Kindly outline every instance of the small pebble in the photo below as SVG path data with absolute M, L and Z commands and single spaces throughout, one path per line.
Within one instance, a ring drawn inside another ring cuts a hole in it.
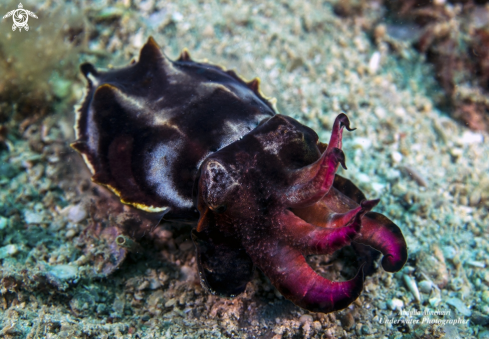
M 169 300 L 165 303 L 165 307 L 171 307 L 175 305 L 177 301 L 175 298 L 173 298 Z
M 138 291 L 141 291 L 147 289 L 150 285 L 149 281 L 146 280 L 142 282 L 137 288 Z
M 385 187 L 385 185 L 380 183 L 374 182 L 372 182 L 371 185 L 372 188 L 375 192 L 380 193 Z
M 172 19 L 177 22 L 178 22 L 182 21 L 184 17 L 181 13 L 177 12 L 174 12 L 172 15 Z
M 403 157 L 401 153 L 396 151 L 394 151 L 395 152 L 392 152 L 391 156 L 393 161 L 395 162 L 393 163 L 399 163 L 401 162 Z
M 404 305 L 403 301 L 399 299 L 395 298 L 391 299 L 392 300 L 387 301 L 387 306 L 392 310 L 402 310 L 402 309 Z
M 64 227 L 65 227 L 65 223 L 59 221 L 55 221 L 51 223 L 48 228 L 51 232 L 56 232 L 60 230 Z
M 49 269 L 49 273 L 55 277 L 62 280 L 67 280 L 72 279 L 76 277 L 78 273 L 78 267 L 73 265 L 71 265 L 65 264 L 67 265 L 58 265 L 54 266 Z
M 385 37 L 387 30 L 387 29 L 386 25 L 382 24 L 380 24 L 376 26 L 374 30 L 374 36 L 376 39 L 380 39 Z
M 103 8 L 97 14 L 96 12 L 95 18 L 100 21 L 103 20 L 111 20 L 116 19 L 122 16 L 124 11 L 120 8 L 114 7 L 105 7 Z
M 8 219 L 2 216 L 0 216 L 0 230 L 2 230 L 6 228 L 8 224 Z
M 131 40 L 131 44 L 136 48 L 141 48 L 144 43 L 144 33 L 142 29 L 140 29 L 132 36 Z
M 434 297 L 429 299 L 429 302 L 432 307 L 436 307 L 440 304 L 442 300 L 441 299 L 437 297 Z
M 202 32 L 202 35 L 206 38 L 210 38 L 214 37 L 215 33 L 213 26 L 209 24 L 209 25 L 206 26 Z
M 351 329 L 355 324 L 355 320 L 351 313 L 347 313 L 340 318 L 341 323 L 343 328 L 347 330 Z
M 87 213 L 83 205 L 81 204 L 80 204 L 72 206 L 69 210 L 68 215 L 68 220 L 69 220 L 74 223 L 78 223 L 82 221 L 87 217 Z
M 313 327 L 316 331 L 320 331 L 322 327 L 322 324 L 318 321 L 314 321 L 313 323 Z
M 404 275 L 403 278 L 404 282 L 406 286 L 410 291 L 418 303 L 422 301 L 421 300 L 419 292 L 415 279 L 411 277 L 408 275 Z
M 427 280 L 422 280 L 424 281 L 419 282 L 418 287 L 419 285 L 419 290 L 424 293 L 429 294 L 431 291 L 433 287 L 433 283 L 432 282 Z
M 459 142 L 464 145 L 478 144 L 484 142 L 484 137 L 481 133 L 477 133 L 469 131 L 465 131 L 462 136 L 463 137 L 459 138 Z
M 362 173 L 358 173 L 356 177 L 358 181 L 365 182 L 363 183 L 367 183 L 371 181 L 371 177 L 369 175 Z
M 87 256 L 83 255 L 81 255 L 75 262 L 76 265 L 80 266 L 86 264 L 89 260 L 89 258 Z
M 8 257 L 13 256 L 19 252 L 18 246 L 14 244 L 10 244 L 0 248 L 0 259 L 3 259 Z
M 24 212 L 24 218 L 26 223 L 29 224 L 38 224 L 42 222 L 43 220 L 43 215 L 27 210 L 25 211 Z
M 485 268 L 486 266 L 484 262 L 478 261 L 467 261 L 466 263 L 471 266 L 481 268 Z
M 482 295 L 482 299 L 485 303 L 489 304 L 489 290 L 487 290 L 483 292 Z
M 379 119 L 383 119 L 386 118 L 387 114 L 386 110 L 382 107 L 379 106 L 374 109 L 374 113 Z
M 371 331 L 370 326 L 366 325 L 364 326 L 362 326 L 361 330 L 362 334 L 366 334 L 367 335 L 371 333 Z
M 66 232 L 65 237 L 69 239 L 73 238 L 77 233 L 77 231 L 76 230 L 72 228 L 73 229 L 70 229 Z
M 190 267 L 185 265 L 180 268 L 181 280 L 184 281 L 188 281 L 194 278 L 195 273 L 193 269 Z
M 456 298 L 451 298 L 447 300 L 446 303 L 456 308 L 458 312 L 465 316 L 469 317 L 472 313 L 471 311 L 460 299 Z
M 449 150 L 450 154 L 455 158 L 457 158 L 461 157 L 464 153 L 463 149 L 458 148 L 454 147 Z
M 302 315 L 299 319 L 299 320 L 301 323 L 302 324 L 308 323 L 312 323 L 313 319 L 313 317 L 312 316 L 308 314 L 306 314 Z
M 377 51 L 373 53 L 370 59 L 368 67 L 369 71 L 371 74 L 375 74 L 379 68 L 380 64 L 380 60 L 381 56 L 380 52 Z

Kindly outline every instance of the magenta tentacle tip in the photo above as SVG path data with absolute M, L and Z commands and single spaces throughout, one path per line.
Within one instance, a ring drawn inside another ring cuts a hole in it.
M 341 165 L 345 170 L 347 169 L 346 164 L 346 158 L 344 153 L 341 149 L 337 148 L 334 148 L 333 150 L 334 156 L 337 162 L 339 162 Z
M 353 131 L 357 129 L 355 128 L 351 128 L 349 119 L 345 113 L 340 113 L 335 120 L 335 124 L 337 121 L 340 125 L 340 127 L 344 127 L 349 131 Z

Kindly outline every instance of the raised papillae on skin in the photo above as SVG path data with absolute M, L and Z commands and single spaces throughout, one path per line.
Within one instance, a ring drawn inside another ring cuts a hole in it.
M 246 83 L 234 73 L 218 66 L 192 61 L 186 49 L 175 62 L 166 58 L 153 39 L 149 39 L 140 52 L 139 60 L 124 68 L 100 72 L 88 63 L 80 66 L 88 82 L 87 94 L 78 112 L 76 128 L 77 139 L 72 145 L 84 158 L 92 173 L 92 180 L 111 189 L 125 203 L 148 212 L 159 214 L 167 220 L 196 221 L 192 236 L 195 245 L 201 283 L 211 293 L 231 298 L 243 292 L 257 267 L 266 275 L 283 296 L 307 310 L 327 313 L 345 308 L 361 294 L 364 280 L 363 267 L 350 281 L 334 282 L 320 276 L 307 264 L 305 256 L 316 254 L 330 254 L 346 246 L 366 246 L 382 252 L 382 268 L 389 272 L 396 272 L 402 268 L 407 258 L 406 244 L 400 229 L 384 215 L 371 211 L 380 200 L 367 200 L 364 195 L 351 181 L 336 174 L 339 165 L 346 167 L 342 144 L 343 129 L 352 130 L 346 114 L 337 115 L 328 145 L 321 143 L 313 130 L 286 116 L 277 114 L 271 102 L 260 93 L 258 79 Z

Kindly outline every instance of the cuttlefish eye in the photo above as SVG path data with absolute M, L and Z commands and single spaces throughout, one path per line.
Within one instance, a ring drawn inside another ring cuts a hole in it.
M 229 194 L 238 184 L 233 178 L 227 167 L 219 161 L 214 159 L 204 162 L 201 172 L 200 185 L 203 200 L 209 207 L 213 211 L 217 213 L 223 213 L 227 208 L 227 202 Z

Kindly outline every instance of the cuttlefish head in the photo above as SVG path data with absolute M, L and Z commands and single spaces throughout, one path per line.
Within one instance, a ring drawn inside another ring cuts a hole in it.
M 322 144 L 313 130 L 286 116 L 277 115 L 267 120 L 240 140 L 216 152 L 206 159 L 202 165 L 198 185 L 198 198 L 197 203 L 200 214 L 199 224 L 192 234 L 196 246 L 200 277 L 203 286 L 213 293 L 230 297 L 243 292 L 247 283 L 252 278 L 254 267 L 259 267 L 281 294 L 302 308 L 325 313 L 345 308 L 359 296 L 363 287 L 364 276 L 361 268 L 355 277 L 348 281 L 334 282 L 320 276 L 307 264 L 305 256 L 316 254 L 330 254 L 354 242 L 368 245 L 380 251 L 384 256 L 382 263 L 385 270 L 392 272 L 402 269 L 407 257 L 406 243 L 398 227 L 383 215 L 370 211 L 380 200 L 366 200 L 363 194 L 348 180 L 335 174 L 339 166 L 346 168 L 344 154 L 342 150 L 342 134 L 344 129 L 352 130 L 346 114 L 340 114 L 335 121 L 329 144 Z

